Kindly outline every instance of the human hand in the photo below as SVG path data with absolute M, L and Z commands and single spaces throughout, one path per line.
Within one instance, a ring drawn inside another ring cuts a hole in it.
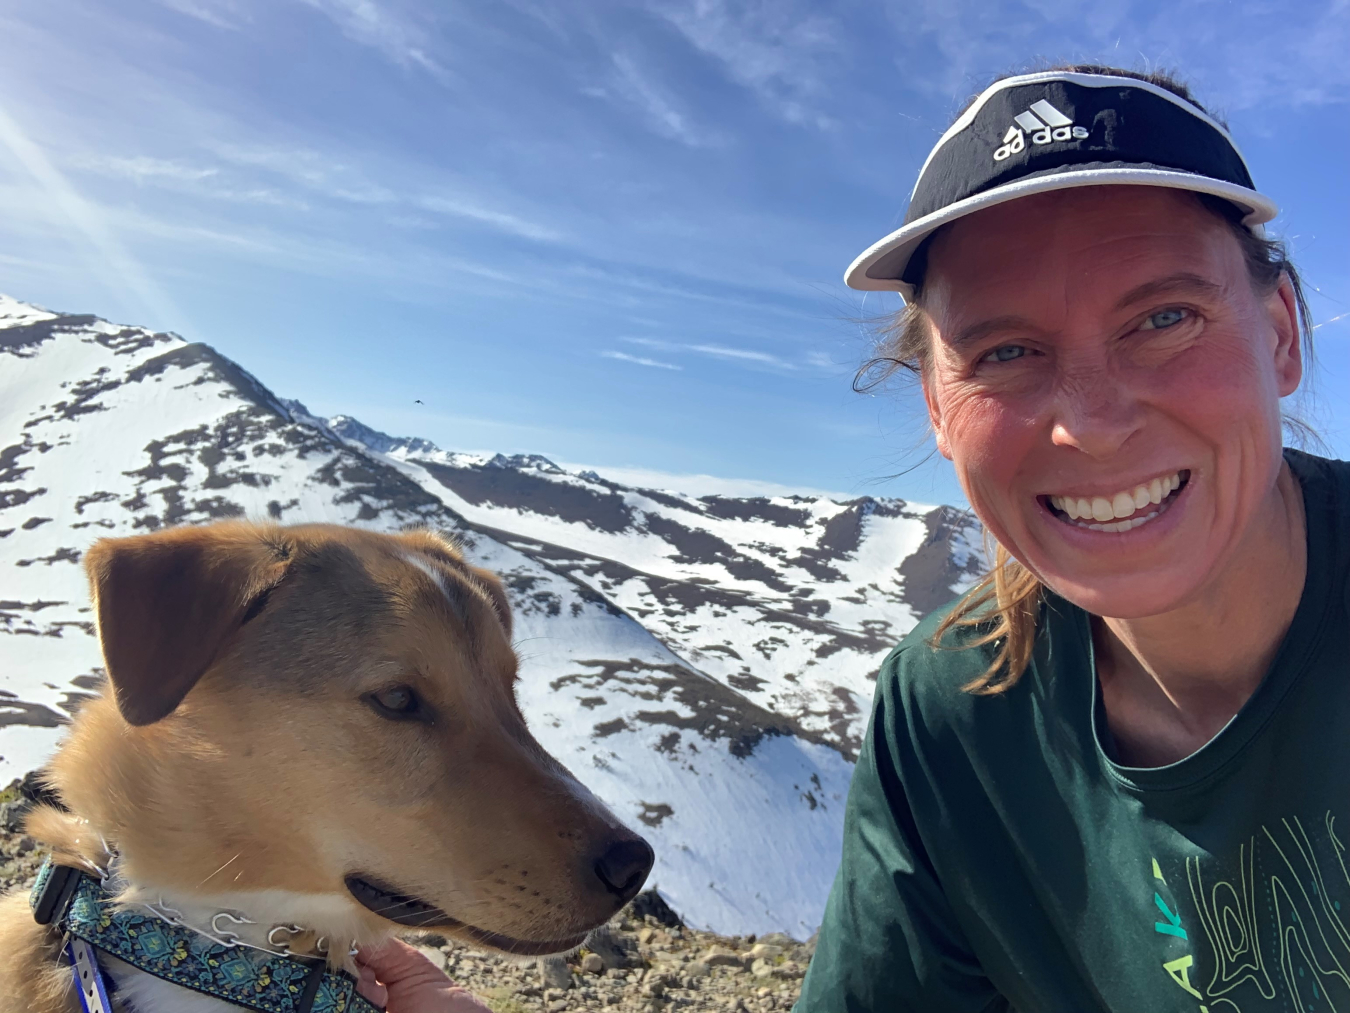
M 388 1013 L 490 1013 L 489 1008 L 464 988 L 458 986 L 416 948 L 398 939 L 392 939 L 375 949 L 361 949 L 355 957 L 359 972 L 358 991 L 374 1004 L 384 1006 Z

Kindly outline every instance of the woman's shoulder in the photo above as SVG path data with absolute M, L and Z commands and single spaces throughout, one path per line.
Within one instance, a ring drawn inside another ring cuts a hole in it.
M 1322 457 L 1286 448 L 1284 455 L 1302 490 L 1309 543 L 1311 549 L 1328 562 L 1337 582 L 1350 566 L 1350 462 Z
M 990 630 L 989 624 L 953 625 L 942 630 L 944 619 L 959 605 L 958 601 L 925 617 L 889 654 L 878 673 L 876 705 L 889 708 L 914 728 L 967 727 L 1011 719 L 1017 722 L 1035 698 L 1059 697 L 1052 687 L 1059 669 L 1088 661 L 1080 610 L 1052 593 L 1044 592 L 1038 625 L 1037 645 L 1027 670 L 1011 687 L 993 696 L 969 692 L 967 687 L 985 674 L 996 659 L 998 643 L 982 642 Z
M 943 630 L 943 621 L 961 604 L 959 599 L 925 617 L 893 648 L 880 669 L 877 686 L 878 696 L 884 695 L 892 700 L 892 705 L 907 710 L 918 710 L 935 718 L 942 715 L 951 716 L 966 709 L 973 696 L 964 688 L 982 676 L 993 662 L 997 651 L 996 645 L 978 642 L 988 630 L 982 625 L 953 625 Z
M 1332 507 L 1341 513 L 1350 513 L 1350 462 L 1315 455 L 1287 447 L 1284 451 L 1285 459 L 1298 479 L 1306 498 L 1316 503 Z

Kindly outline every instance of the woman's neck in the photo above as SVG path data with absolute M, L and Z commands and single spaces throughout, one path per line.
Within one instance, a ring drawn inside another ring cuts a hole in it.
M 1297 480 L 1285 463 L 1263 511 L 1231 562 L 1197 599 L 1172 612 L 1140 619 L 1098 619 L 1094 624 L 1097 668 L 1108 725 L 1116 742 L 1119 761 L 1134 766 L 1159 766 L 1183 759 L 1212 739 L 1241 708 L 1268 672 L 1301 599 L 1307 569 L 1306 528 L 1302 494 Z

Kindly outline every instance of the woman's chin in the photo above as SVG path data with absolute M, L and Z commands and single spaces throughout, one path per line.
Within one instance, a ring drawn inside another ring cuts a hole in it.
M 1135 569 L 1114 574 L 1097 571 L 1090 575 L 1051 570 L 1041 572 L 1041 581 L 1061 597 L 1096 616 L 1126 620 L 1141 619 L 1171 612 L 1183 606 L 1198 591 L 1202 581 L 1196 569 L 1170 565 L 1156 569 Z

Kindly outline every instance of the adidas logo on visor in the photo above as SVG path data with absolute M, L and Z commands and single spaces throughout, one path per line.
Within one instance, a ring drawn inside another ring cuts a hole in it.
M 1074 125 L 1071 119 L 1045 100 L 1041 99 L 1031 104 L 1028 110 L 1014 117 L 1015 122 L 1008 130 L 1003 139 L 1004 143 L 993 153 L 994 161 L 1001 161 L 1025 149 L 1027 145 L 1026 134 L 1031 134 L 1031 142 L 1038 145 L 1048 144 L 1054 141 L 1066 141 L 1072 139 L 1086 139 L 1090 134 L 1086 128 Z

